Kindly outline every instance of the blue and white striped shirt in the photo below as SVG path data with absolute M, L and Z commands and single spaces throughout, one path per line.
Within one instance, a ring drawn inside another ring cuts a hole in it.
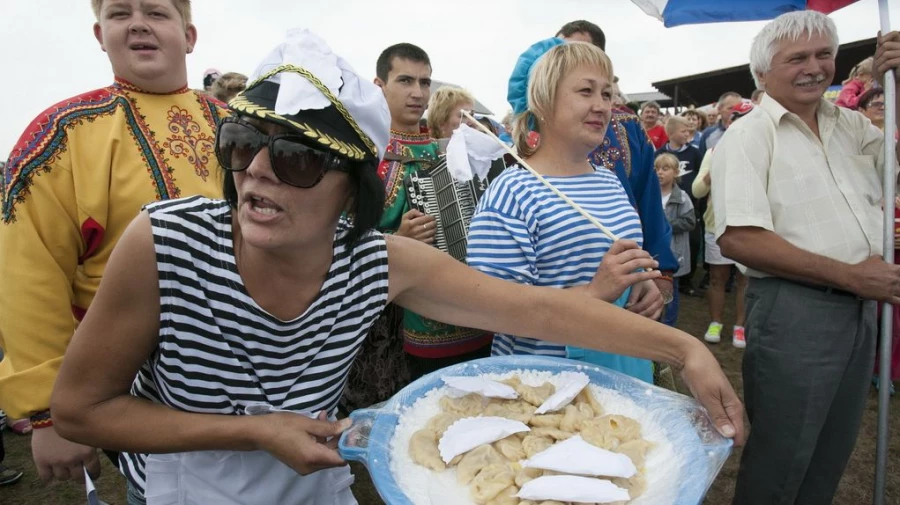
M 531 173 L 516 165 L 509 168 L 493 181 L 480 201 L 470 225 L 467 262 L 471 266 L 494 277 L 528 285 L 565 288 L 588 284 L 594 276 L 612 241 L 582 215 L 549 189 Z M 552 185 L 578 204 L 620 238 L 633 240 L 641 244 L 643 240 L 640 220 L 617 176 L 607 169 L 595 166 L 594 173 L 565 177 L 545 177 Z M 497 334 L 494 339 L 492 355 L 531 354 L 565 356 L 565 346 L 528 338 Z

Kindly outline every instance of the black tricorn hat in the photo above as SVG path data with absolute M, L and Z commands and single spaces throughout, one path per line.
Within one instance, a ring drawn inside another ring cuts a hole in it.
M 230 108 L 242 115 L 254 117 L 280 124 L 299 133 L 328 150 L 352 160 L 379 159 L 379 153 L 375 143 L 363 130 L 341 101 L 315 76 L 306 69 L 291 64 L 282 64 L 261 76 L 229 102 Z M 332 104 L 320 109 L 303 109 L 294 114 L 279 114 L 275 112 L 280 87 L 280 83 L 268 79 L 284 72 L 300 74 L 318 89 Z

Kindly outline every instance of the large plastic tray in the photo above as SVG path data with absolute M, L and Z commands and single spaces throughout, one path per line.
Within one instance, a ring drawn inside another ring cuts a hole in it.
M 407 386 L 379 408 L 357 410 L 350 414 L 354 424 L 340 437 L 339 452 L 345 460 L 362 462 L 370 472 L 373 483 L 381 496 L 388 505 L 414 505 L 399 486 L 391 470 L 391 443 L 401 412 L 433 389 L 443 387 L 442 376 L 468 376 L 489 373 L 505 373 L 519 370 L 559 372 L 578 371 L 586 373 L 594 385 L 613 390 L 630 399 L 653 415 L 683 463 L 678 466 L 679 487 L 676 500 L 672 505 L 699 505 L 732 449 L 732 441 L 720 435 L 714 427 L 705 410 L 692 398 L 651 385 L 615 371 L 567 359 L 536 356 L 503 356 L 476 360 L 446 368 L 420 378 Z

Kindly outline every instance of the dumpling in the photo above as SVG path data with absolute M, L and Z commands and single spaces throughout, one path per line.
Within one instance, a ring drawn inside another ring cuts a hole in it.
M 535 387 L 520 383 L 517 385 L 512 386 L 520 396 L 521 399 L 537 407 L 544 403 L 555 391 L 555 386 L 548 382 L 546 382 L 540 386 Z
M 619 478 L 615 478 L 611 480 L 613 484 L 628 491 L 631 498 L 633 500 L 641 495 L 646 491 L 647 483 L 643 473 L 638 473 L 629 479 Z
M 519 500 L 516 495 L 520 489 L 514 485 L 508 487 L 500 492 L 496 497 L 487 502 L 487 505 L 519 505 Z
M 463 417 L 474 417 L 480 415 L 484 408 L 484 399 L 480 395 L 472 393 L 458 398 L 446 397 L 440 398 L 440 406 L 445 412 L 458 414 Z
M 431 418 L 425 427 L 435 432 L 439 439 L 453 423 L 463 418 L 460 414 L 449 412 L 443 412 Z
M 599 422 L 606 424 L 613 435 L 622 443 L 641 438 L 641 425 L 635 420 L 631 418 L 619 415 L 606 415 L 595 419 Z
M 592 416 L 599 416 L 603 414 L 603 409 L 599 402 L 596 399 L 591 391 L 590 385 L 582 389 L 576 397 L 574 401 L 577 407 L 580 404 L 585 404 L 589 406 L 593 412 Z
M 517 462 L 526 458 L 525 452 L 522 446 L 522 439 L 516 435 L 514 435 L 500 440 L 494 443 L 494 448 L 508 460 L 511 462 Z
M 623 454 L 624 454 L 630 458 L 637 469 L 643 468 L 645 463 L 646 454 L 652 446 L 652 443 L 642 439 L 636 439 L 620 444 L 616 451 Z
M 514 388 L 514 389 L 518 386 L 522 384 L 521 380 L 518 376 L 514 376 L 507 379 L 500 381 L 502 383 Z
M 461 484 L 468 484 L 483 469 L 494 464 L 506 464 L 506 459 L 490 445 L 484 444 L 465 454 L 461 459 L 457 468 L 457 481 Z
M 532 468 L 520 468 L 516 473 L 514 478 L 516 486 L 521 487 L 526 483 L 539 477 L 542 476 L 543 470 L 536 468 Z
M 512 400 L 492 400 L 484 410 L 484 416 L 491 416 L 502 417 L 518 421 L 525 423 L 529 423 L 534 413 L 535 407 L 524 401 Z
M 511 468 L 505 463 L 489 465 L 481 470 L 472 481 L 471 488 L 472 497 L 477 504 L 485 504 L 497 496 L 503 491 L 509 487 L 514 485 L 514 474 Z
M 529 458 L 549 448 L 553 443 L 553 439 L 547 436 L 534 435 L 533 431 L 523 439 L 522 444 L 523 449 Z
M 558 441 L 561 440 L 565 440 L 572 437 L 575 434 L 572 432 L 568 432 L 561 430 L 557 428 L 545 427 L 536 427 L 529 432 L 537 436 L 546 436 Z
M 438 447 L 438 438 L 435 432 L 429 429 L 423 429 L 414 433 L 410 439 L 409 448 L 409 453 L 414 462 L 420 465 L 435 471 L 444 471 L 446 466 L 441 457 Z
M 545 414 L 543 415 L 536 415 L 531 418 L 530 424 L 535 427 L 540 427 L 559 428 L 564 416 L 563 414 Z
M 582 438 L 592 444 L 608 450 L 617 451 L 620 445 L 627 442 L 640 439 L 641 429 L 639 422 L 627 417 L 618 415 L 606 415 L 601 417 L 583 421 L 581 432 Z
M 590 419 L 591 418 L 597 417 L 602 415 L 602 412 L 596 412 L 593 407 L 587 403 L 576 403 L 575 405 L 576 407 L 583 417 Z
M 582 428 L 580 432 L 581 437 L 587 442 L 600 448 L 612 451 L 617 451 L 620 444 L 619 439 L 602 423 L 594 423 L 596 420 L 584 420 L 582 424 Z
M 560 430 L 568 432 L 575 432 L 580 431 L 584 420 L 593 418 L 593 415 L 586 415 L 591 408 L 586 404 L 581 404 L 586 410 L 574 405 L 567 405 L 565 408 L 563 418 L 558 427 Z

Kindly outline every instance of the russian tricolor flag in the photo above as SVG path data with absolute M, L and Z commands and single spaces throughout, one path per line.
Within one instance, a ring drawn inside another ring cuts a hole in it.
M 859 0 L 691 0 L 631 0 L 648 14 L 662 20 L 667 27 L 689 24 L 737 21 L 751 21 L 772 19 L 783 13 L 800 10 L 816 10 L 827 14 L 851 4 Z

